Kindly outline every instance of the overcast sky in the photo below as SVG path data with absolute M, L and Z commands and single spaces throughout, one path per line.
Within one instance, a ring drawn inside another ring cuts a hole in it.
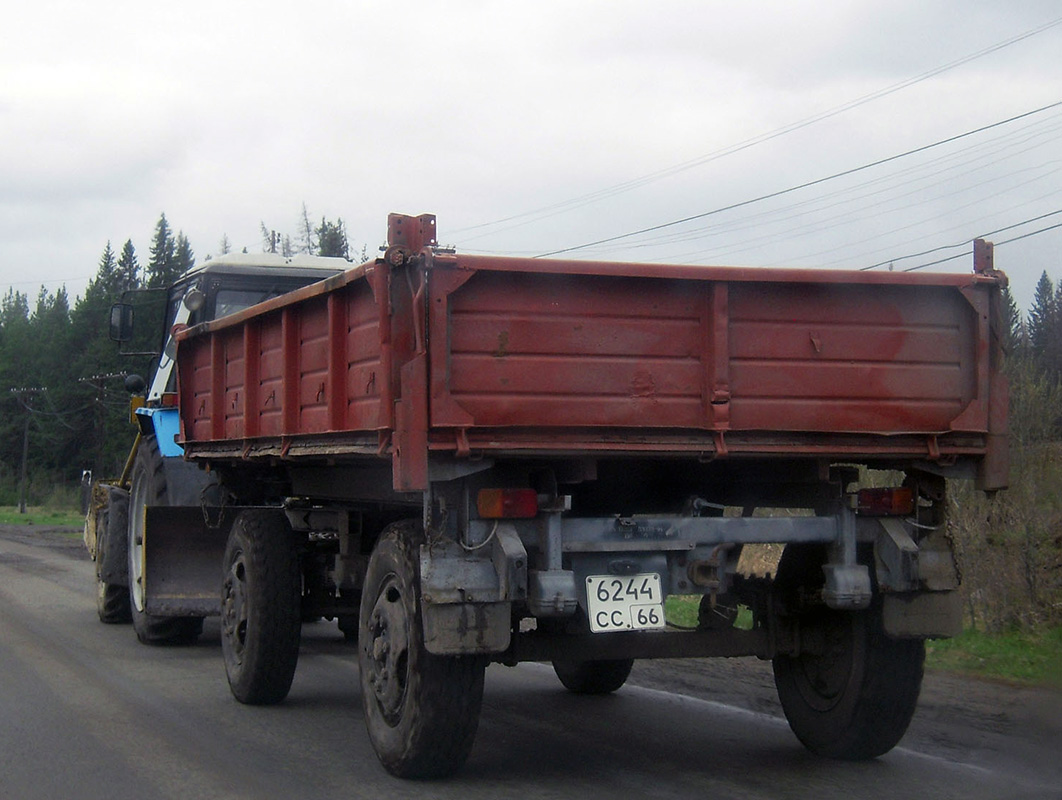
M 903 256 L 965 243 L 987 232 L 997 243 L 1060 224 L 1062 207 L 1062 106 L 872 168 L 728 211 L 709 213 L 903 153 L 1062 101 L 1062 23 L 985 53 L 1062 18 L 1058 0 L 1018 2 L 833 0 L 829 3 L 579 0 L 560 2 L 270 2 L 37 2 L 20 4 L 17 26 L 9 13 L 0 48 L 0 293 L 66 287 L 71 297 L 82 294 L 108 239 L 116 249 L 131 237 L 143 264 L 159 213 L 187 235 L 200 262 L 227 236 L 235 249 L 261 250 L 260 224 L 294 235 L 304 202 L 314 220 L 343 218 L 356 250 L 383 242 L 387 212 L 438 214 L 440 240 L 466 251 L 537 255 L 570 247 L 573 258 L 861 269 L 893 260 L 896 270 L 965 252 L 961 246 L 906 260 Z M 1009 273 L 1018 303 L 1026 309 L 1041 271 L 1062 279 L 1062 227 L 998 247 L 996 265 Z M 695 221 L 591 247 L 581 246 L 705 213 Z M 933 269 L 969 270 L 973 260 L 964 256 Z

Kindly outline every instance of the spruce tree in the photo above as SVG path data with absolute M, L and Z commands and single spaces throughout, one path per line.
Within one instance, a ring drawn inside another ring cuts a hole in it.
M 109 239 L 101 256 L 94 282 L 98 287 L 100 292 L 108 297 L 112 297 L 117 293 L 120 280 L 116 258 Z
M 1013 360 L 1023 356 L 1026 345 L 1026 334 L 1024 321 L 1017 304 L 1008 286 L 1004 286 L 1001 300 L 1004 328 L 1003 332 L 1004 342 L 1004 350 Z
M 309 214 L 306 204 L 303 201 L 299 223 L 297 251 L 301 253 L 312 254 L 318 251 L 316 235 L 314 227 L 310 221 Z
M 170 226 L 163 212 L 156 226 L 150 251 L 151 257 L 147 267 L 147 279 L 146 283 L 149 288 L 165 287 L 170 285 L 179 274 L 176 270 L 176 244 Z
M 11 288 L 0 302 L 0 385 L 5 390 L 0 396 L 0 464 L 5 476 L 17 476 L 17 470 L 21 459 L 23 428 L 26 413 L 19 401 L 18 394 L 7 391 L 14 388 L 36 386 L 37 375 L 29 361 L 32 351 L 32 333 L 30 329 L 28 296 Z M 4 491 L 7 505 L 14 503 L 16 481 L 5 481 L 0 488 Z
M 194 268 L 195 264 L 194 254 L 190 245 L 189 241 L 183 232 L 179 232 L 176 239 L 176 246 L 174 260 L 174 269 L 173 280 Z
M 119 278 L 119 292 L 140 287 L 140 267 L 132 241 L 128 239 L 123 246 L 117 262 L 117 270 Z
M 343 220 L 339 218 L 333 223 L 322 217 L 320 226 L 315 229 L 318 245 L 317 255 L 347 258 L 349 257 L 349 245 Z
M 1033 304 L 1030 310 L 1028 327 L 1030 347 L 1033 357 L 1039 360 L 1044 359 L 1048 349 L 1050 339 L 1056 326 L 1056 319 L 1057 315 L 1055 289 L 1052 282 L 1044 270 L 1036 286 Z

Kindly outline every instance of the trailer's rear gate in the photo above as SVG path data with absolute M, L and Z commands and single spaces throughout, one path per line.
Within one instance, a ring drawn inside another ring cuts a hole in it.
M 889 286 L 831 283 L 732 282 L 483 271 L 449 294 L 433 290 L 433 313 L 445 304 L 447 315 L 432 317 L 433 342 L 444 336 L 447 347 L 433 347 L 432 421 L 433 426 L 506 427 L 602 427 L 883 433 L 948 432 L 978 396 L 977 311 L 955 287 Z M 977 420 L 958 421 L 959 429 L 986 429 L 983 408 Z

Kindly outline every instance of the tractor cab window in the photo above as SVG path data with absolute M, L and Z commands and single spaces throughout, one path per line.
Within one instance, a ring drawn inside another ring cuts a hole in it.
M 266 289 L 259 288 L 255 289 L 236 289 L 222 288 L 216 292 L 214 319 L 235 313 L 256 304 L 272 298 L 291 290 L 292 286 L 279 287 L 273 286 Z

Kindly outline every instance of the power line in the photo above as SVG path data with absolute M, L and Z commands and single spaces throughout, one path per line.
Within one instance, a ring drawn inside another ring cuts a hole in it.
M 564 201 L 495 220 L 454 230 L 454 235 L 529 218 L 526 222 L 511 226 L 505 230 L 527 224 L 624 193 L 664 178 L 681 173 L 804 128 L 894 93 L 1017 43 L 1062 24 L 1062 18 L 1057 18 L 1006 40 L 881 89 L 846 102 L 825 111 L 690 160 L 599 190 Z M 469 239 L 474 240 L 486 234 L 480 234 Z
M 789 194 L 876 167 L 969 137 L 1062 106 L 1062 100 L 1045 106 L 904 152 L 824 177 L 750 199 L 664 223 L 586 243 L 539 254 L 537 258 L 553 256 L 571 252 L 627 239 L 680 225 Z
M 1062 228 L 1062 223 L 1058 223 L 1053 225 L 1029 232 L 1000 242 L 994 243 L 994 247 L 1001 247 L 1019 241 L 1043 234 L 1052 230 Z M 950 257 L 929 262 L 905 269 L 904 272 L 912 272 L 923 269 L 930 266 L 934 266 L 952 261 L 972 255 L 972 249 L 970 249 Z M 1053 212 L 1053 214 L 1062 213 L 1062 211 Z M 1009 227 L 1019 227 L 1017 225 Z
M 42 279 L 19 281 L 15 281 L 0 283 L 0 286 L 7 286 L 11 287 L 23 285 L 31 285 L 38 284 L 42 286 L 46 284 L 50 284 L 70 282 L 74 281 L 91 280 L 93 276 L 82 276 L 78 277 L 73 277 L 49 279 Z
M 917 253 L 910 254 L 894 258 L 861 268 L 857 271 L 866 271 L 894 264 L 900 261 L 926 256 L 934 253 L 966 246 L 970 244 L 970 240 L 954 244 L 941 246 Z M 1055 216 L 1062 214 L 1062 209 L 1051 212 L 1027 219 L 1020 222 L 990 231 L 985 232 L 974 238 L 985 238 Z M 997 243 L 998 246 L 1027 237 L 1023 236 Z M 1057 225 L 1031 233 L 1031 235 L 1054 229 Z M 914 269 L 920 269 L 928 265 L 922 265 Z
M 620 247 L 641 248 L 720 237 L 729 233 L 750 231 L 750 235 L 723 250 L 699 250 L 669 255 L 668 260 L 698 258 L 710 252 L 714 258 L 740 253 L 779 240 L 790 241 L 794 237 L 820 233 L 828 227 L 855 223 L 874 213 L 875 219 L 911 210 L 905 198 L 916 197 L 919 205 L 1006 181 L 1009 185 L 993 193 L 998 194 L 1048 179 L 1061 170 L 1062 161 L 1040 161 L 1034 166 L 1011 171 L 973 184 L 963 183 L 976 173 L 1055 141 L 1062 124 L 1053 122 L 1049 127 L 1034 123 L 1023 128 L 895 172 L 787 205 L 717 222 L 707 228 L 662 233 L 642 238 L 638 244 L 628 243 L 595 250 L 595 256 Z M 808 221 L 809 214 L 834 211 L 827 216 Z M 776 228 L 789 220 L 799 223 L 782 230 Z M 1022 173 L 1034 173 L 1032 177 L 1015 183 Z M 999 155 L 992 162 L 985 159 Z
M 980 209 L 984 204 L 984 197 L 982 193 L 977 197 L 961 204 L 955 205 L 949 204 L 947 208 L 934 216 L 920 216 L 913 220 L 908 219 L 898 226 L 878 232 L 860 241 L 847 243 L 814 254 L 815 257 L 848 250 L 855 244 L 878 240 L 883 236 L 905 232 L 948 217 L 966 209 Z M 1045 173 L 1039 174 L 1034 177 L 1003 188 L 999 191 L 1012 191 L 1017 188 L 1044 180 L 1062 171 L 1062 166 L 1058 166 Z M 920 202 L 938 201 L 970 192 L 970 187 L 959 187 L 940 193 L 933 197 Z M 1011 181 L 1021 173 L 1005 174 L 977 184 L 977 188 L 990 186 L 1004 180 Z M 883 218 L 903 211 L 904 208 L 895 208 L 879 210 L 878 215 Z M 864 216 L 857 217 L 856 221 L 866 220 Z M 873 207 L 864 210 L 870 211 Z M 907 194 L 918 194 L 911 192 Z
M 996 244 L 996 246 L 1001 246 L 1036 236 L 1046 232 L 1060 228 L 1062 228 L 1062 222 L 1054 225 L 1034 231 L 1002 241 Z

